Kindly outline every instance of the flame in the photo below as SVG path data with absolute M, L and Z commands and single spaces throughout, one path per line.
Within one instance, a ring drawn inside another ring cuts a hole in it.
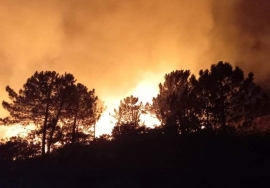
M 131 91 L 127 92 L 125 97 L 132 95 L 139 98 L 139 101 L 142 101 L 144 104 L 148 102 L 148 103 L 152 103 L 152 99 L 158 94 L 158 86 L 157 81 L 160 80 L 161 75 L 147 74 L 146 74 L 142 80 L 142 81 L 137 84 Z M 116 98 L 111 98 L 106 100 L 109 107 L 102 115 L 99 121 L 97 122 L 96 127 L 96 136 L 99 136 L 103 134 L 111 134 L 111 131 L 115 124 L 115 120 L 113 118 L 110 114 L 113 114 L 114 109 L 119 107 L 118 106 L 121 99 L 117 100 L 114 99 Z M 152 127 L 155 125 L 160 125 L 160 121 L 154 116 L 148 113 L 149 114 L 142 114 L 141 117 L 141 123 L 145 124 L 148 127 Z
M 35 128 L 36 127 L 32 124 L 27 126 L 23 126 L 19 124 L 16 124 L 12 125 L 8 127 L 2 127 L 3 130 L 4 128 L 4 132 L 5 134 L 1 137 L 6 138 L 15 136 L 19 136 L 18 135 L 22 137 L 25 137 L 29 132 Z

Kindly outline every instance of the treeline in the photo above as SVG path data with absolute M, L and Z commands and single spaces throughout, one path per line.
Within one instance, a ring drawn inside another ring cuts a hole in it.
M 254 82 L 252 73 L 245 75 L 239 67 L 233 67 L 228 63 L 220 62 L 213 65 L 209 69 L 200 71 L 198 77 L 194 76 L 187 70 L 177 70 L 165 75 L 165 81 L 159 85 L 159 92 L 152 103 L 143 104 L 138 97 L 129 96 L 120 101 L 120 105 L 111 115 L 115 118 L 116 122 L 111 135 L 103 135 L 95 138 L 95 125 L 104 109 L 101 101 L 95 94 L 95 90 L 90 90 L 82 84 L 76 82 L 75 78 L 70 74 L 61 75 L 53 71 L 37 72 L 31 77 L 27 81 L 17 93 L 8 86 L 6 87 L 11 102 L 3 101 L 3 106 L 11 115 L 1 120 L 3 125 L 8 126 L 17 123 L 24 125 L 30 124 L 36 128 L 24 137 L 18 136 L 3 140 L 0 146 L 0 187 L 109 187 L 238 187 L 261 187 L 268 184 L 270 164 L 270 132 L 260 132 L 256 130 L 255 118 L 262 113 L 267 102 L 267 98 L 260 86 Z M 162 124 L 153 128 L 146 127 L 141 120 L 141 116 L 147 113 L 157 117 Z
M 35 126 L 35 129 L 31 131 L 25 138 L 17 137 L 10 138 L 4 145 L 10 149 L 7 153 L 7 157 L 19 158 L 32 157 L 40 155 L 50 154 L 51 150 L 60 145 L 73 144 L 78 143 L 85 144 L 89 141 L 93 131 L 92 127 L 100 117 L 103 107 L 98 98 L 95 94 L 95 90 L 90 90 L 84 85 L 80 83 L 77 83 L 73 75 L 68 73 L 61 75 L 53 71 L 44 71 L 40 72 L 37 72 L 27 80 L 22 89 L 20 89 L 18 93 L 16 92 L 8 86 L 6 88 L 11 102 L 3 101 L 2 106 L 9 111 L 10 115 L 2 120 L 3 124 L 10 125 L 17 123 L 23 125 L 27 125 L 31 124 Z M 13 149 L 17 150 L 10 154 Z
M 138 102 L 138 98 L 131 96 L 126 98 L 121 102 L 118 110 L 115 110 L 115 117 L 117 120 L 117 125 L 134 124 L 135 128 L 139 123 L 139 116 L 147 111 L 153 113 L 161 122 L 161 126 L 167 134 L 185 134 L 205 129 L 228 131 L 247 131 L 254 128 L 254 119 L 266 105 L 268 100 L 266 95 L 258 84 L 254 83 L 254 75 L 250 72 L 246 78 L 244 72 L 238 67 L 234 68 L 228 63 L 220 62 L 213 65 L 208 69 L 199 71 L 199 77 L 197 78 L 191 74 L 189 70 L 177 70 L 165 75 L 165 82 L 159 84 L 159 94 L 153 99 L 153 103 L 144 105 Z
M 68 73 L 61 75 L 53 71 L 37 72 L 29 78 L 20 91 L 16 92 L 8 86 L 6 88 L 11 102 L 3 101 L 3 106 L 11 115 L 1 120 L 5 126 L 17 123 L 24 125 L 32 124 L 36 128 L 25 137 L 13 137 L 2 142 L 0 148 L 1 158 L 5 160 L 32 158 L 38 156 L 48 156 L 51 152 L 58 153 L 70 149 L 70 155 L 76 155 L 76 149 L 80 146 L 106 142 L 113 140 L 125 142 L 142 138 L 159 138 L 161 134 L 171 137 L 180 135 L 182 136 L 207 130 L 230 133 L 251 133 L 254 129 L 254 119 L 267 103 L 267 98 L 261 87 L 254 82 L 254 76 L 251 72 L 247 75 L 238 67 L 232 67 L 229 63 L 219 62 L 208 69 L 199 71 L 198 78 L 188 70 L 177 70 L 165 75 L 165 81 L 159 85 L 159 94 L 153 98 L 152 104 L 143 104 L 137 97 L 131 96 L 127 97 L 120 102 L 119 108 L 114 110 L 112 116 L 116 119 L 116 124 L 112 131 L 112 135 L 105 135 L 95 138 L 95 125 L 104 110 L 102 103 L 95 94 L 95 90 L 90 90 L 81 83 L 77 83 L 73 75 Z M 147 113 L 156 116 L 162 124 L 154 129 L 147 128 L 140 120 L 140 116 Z

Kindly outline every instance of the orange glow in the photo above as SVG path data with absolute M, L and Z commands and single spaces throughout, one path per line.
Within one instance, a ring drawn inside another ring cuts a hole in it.
M 133 95 L 139 98 L 140 101 L 145 102 L 149 102 L 151 103 L 153 97 L 155 97 L 157 95 L 158 91 L 157 83 L 153 84 L 155 83 L 145 80 L 147 81 L 143 81 L 136 86 L 134 90 Z
M 110 113 L 118 106 L 120 100 L 132 94 L 144 102 L 150 102 L 157 93 L 158 89 L 158 83 L 162 81 L 164 74 L 176 69 L 196 68 L 195 60 L 199 59 L 208 47 L 206 34 L 211 28 L 212 21 L 209 12 L 210 8 L 208 0 L 202 0 L 192 4 L 189 0 L 179 1 L 174 0 L 167 2 L 161 0 L 149 1 L 140 0 L 132 1 L 121 0 L 109 1 L 92 0 L 88 1 L 78 1 L 68 0 L 64 2 L 59 0 L 48 0 L 44 3 L 34 0 L 30 0 L 22 3 L 11 1 L 0 1 L 0 18 L 1 22 L 0 37 L 0 98 L 6 101 L 8 97 L 4 89 L 7 84 L 17 92 L 35 71 L 54 70 L 60 73 L 71 72 L 79 82 L 85 85 L 90 89 L 94 88 L 98 97 L 104 102 L 107 108 L 97 125 L 96 134 L 110 133 L 113 125 Z M 6 135 L 13 135 L 21 131 L 12 129 Z M 8 115 L 4 109 L 0 108 L 1 118 Z M 152 125 L 155 121 L 145 117 L 145 121 Z
M 60 73 L 68 72 L 73 74 L 76 79 L 90 89 L 95 89 L 97 96 L 108 106 L 97 125 L 97 135 L 110 132 L 113 125 L 112 118 L 109 114 L 118 106 L 120 100 L 130 95 L 134 95 L 144 102 L 150 102 L 158 91 L 158 84 L 162 81 L 165 74 L 177 69 L 190 69 L 192 73 L 197 73 L 199 69 L 208 68 L 210 64 L 216 63 L 220 60 L 228 61 L 233 64 L 237 62 L 256 62 L 256 67 L 249 63 L 242 68 L 249 72 L 251 67 L 259 71 L 262 78 L 270 70 L 266 68 L 262 70 L 261 67 L 268 67 L 268 45 L 270 38 L 268 34 L 269 11 L 264 10 L 266 1 L 262 1 L 255 6 L 247 7 L 241 11 L 235 11 L 241 0 L 221 0 L 217 1 L 209 0 L 147 0 L 91 0 L 87 1 L 65 0 L 48 0 L 44 1 L 30 0 L 25 1 L 13 0 L 1 0 L 0 5 L 0 100 L 9 100 L 4 88 L 7 84 L 16 91 L 20 89 L 29 77 L 36 71 L 53 70 Z M 17 134 L 22 129 L 17 126 L 13 126 L 9 129 L 0 127 L 0 137 Z M 4 109 L 0 107 L 0 118 L 8 115 Z M 144 121 L 152 124 L 156 121 L 146 117 Z M 246 17 L 253 20 L 247 22 Z
M 147 126 L 147 127 L 154 128 L 155 126 L 159 126 L 160 124 L 160 122 L 156 117 L 149 114 L 143 114 L 141 117 L 141 122 Z
M 2 127 L 4 130 L 5 134 L 3 136 L 4 138 L 8 137 L 17 136 L 25 137 L 29 132 L 30 131 L 34 129 L 34 125 L 23 126 L 19 124 L 14 124 L 16 125 L 13 125 L 9 127 Z
M 115 98 L 109 98 L 106 100 L 107 104 L 107 106 L 110 106 L 103 114 L 100 119 L 97 123 L 96 127 L 96 136 L 98 136 L 102 134 L 110 134 L 112 129 L 115 125 L 115 121 L 110 114 L 114 114 L 113 113 L 114 108 L 118 108 L 119 104 L 122 99 L 131 95 L 132 95 L 139 98 L 139 101 L 142 101 L 144 104 L 148 102 L 148 103 L 152 103 L 152 99 L 158 94 L 159 90 L 158 83 L 163 81 L 163 73 L 155 74 L 151 73 L 147 72 L 149 73 L 145 73 L 142 77 L 142 80 L 133 88 L 129 91 L 124 93 L 126 94 L 123 97 L 116 100 Z M 141 115 L 141 123 L 142 123 L 149 127 L 153 127 L 155 125 L 160 125 L 160 121 L 155 117 L 152 115 L 148 114 L 145 114 Z

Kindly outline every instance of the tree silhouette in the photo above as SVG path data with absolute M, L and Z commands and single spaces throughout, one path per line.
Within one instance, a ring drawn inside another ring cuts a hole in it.
M 196 104 L 196 99 L 193 92 L 193 87 L 189 80 L 195 77 L 189 73 L 191 72 L 187 70 L 178 70 L 165 75 L 165 80 L 163 84 L 159 83 L 159 93 L 157 97 L 153 98 L 153 108 L 156 113 L 158 118 L 162 123 L 162 124 L 167 130 L 171 132 L 184 134 L 192 131 L 197 129 L 199 124 L 198 117 L 196 113 L 195 102 Z
M 196 79 L 197 78 L 191 79 L 191 83 L 193 86 L 193 93 L 195 94 L 196 100 L 196 106 L 199 111 L 199 117 L 202 129 L 203 128 L 208 128 L 212 129 L 213 127 L 212 122 L 213 124 L 212 117 L 213 119 L 212 112 L 213 104 L 211 103 L 211 99 L 215 96 L 213 95 L 212 94 L 212 85 L 210 80 L 209 75 L 210 74 L 208 70 L 203 71 L 202 69 L 199 73 L 199 77 L 200 78 Z
M 90 144 L 93 126 L 100 116 L 103 108 L 94 90 L 90 90 L 82 84 L 78 83 L 71 74 L 60 75 L 54 72 L 37 72 L 32 76 L 18 93 L 7 87 L 11 102 L 3 102 L 3 106 L 10 112 L 10 116 L 0 120 L 5 124 L 19 123 L 25 125 L 32 123 L 37 127 L 25 137 L 13 137 L 0 141 L 0 162 L 1 166 L 0 177 L 0 187 L 61 187 L 82 187 L 86 185 L 97 187 L 162 187 L 208 187 L 212 185 L 243 187 L 250 185 L 255 186 L 266 184 L 270 163 L 270 139 L 269 132 L 256 132 L 252 127 L 255 118 L 266 101 L 263 91 L 254 81 L 253 74 L 249 73 L 246 77 L 241 69 L 224 62 L 219 62 L 208 69 L 199 71 L 198 79 L 186 70 L 177 70 L 165 75 L 165 82 L 159 85 L 160 92 L 153 100 L 152 106 L 142 104 L 137 97 L 130 96 L 122 100 L 118 109 L 115 109 L 116 126 L 112 129 L 112 135 L 102 135 Z M 162 126 L 158 126 L 153 129 L 145 127 L 140 120 L 140 116 L 149 110 L 156 113 L 158 118 L 162 121 Z M 50 157 L 44 159 L 38 156 L 45 150 L 52 153 Z M 224 184 L 224 173 L 227 179 Z M 105 177 L 107 181 L 100 181 Z M 229 132 L 233 128 L 234 132 Z
M 112 138 L 112 136 L 108 134 L 103 134 L 99 136 L 96 140 L 98 142 L 106 142 L 111 140 Z
M 129 139 L 135 136 L 140 134 L 144 134 L 148 132 L 148 129 L 144 126 L 146 125 L 139 126 L 134 123 L 124 123 L 126 124 L 122 124 L 119 126 L 115 126 L 112 131 L 112 137 L 115 139 L 120 138 Z
M 117 121 L 116 124 L 118 126 L 124 124 L 133 124 L 137 127 L 139 125 L 141 113 L 142 114 L 146 113 L 146 111 L 145 105 L 142 104 L 142 102 L 139 102 L 139 98 L 131 95 L 132 96 L 127 97 L 120 101 L 120 104 L 118 109 L 114 109 L 114 114 L 112 115 L 115 119 Z
M 2 143 L 0 143 L 0 159 L 5 160 L 10 160 L 8 161 L 16 160 L 32 158 L 38 155 L 39 153 L 40 148 L 38 144 L 26 139 L 19 136 L 10 137 L 9 139 Z
M 24 84 L 23 89 L 20 89 L 18 94 L 7 85 L 6 89 L 12 102 L 3 101 L 3 107 L 10 112 L 10 116 L 4 119 L 4 123 L 10 124 L 14 123 L 27 124 L 33 123 L 37 128 L 31 133 L 38 137 L 41 137 L 41 152 L 44 157 L 47 145 L 47 152 L 49 155 L 52 145 L 62 140 L 62 133 L 69 124 L 62 123 L 71 121 L 68 118 L 74 119 L 75 113 L 80 114 L 79 119 L 83 117 L 82 112 L 79 113 L 77 109 L 82 108 L 84 111 L 84 117 L 87 121 L 83 123 L 89 123 L 90 118 L 92 122 L 97 120 L 96 113 L 93 112 L 94 104 L 97 99 L 94 95 L 94 91 L 88 92 L 84 86 L 79 84 L 75 86 L 76 81 L 73 75 L 67 73 L 60 75 L 54 71 L 37 72 L 27 80 L 26 84 Z M 85 91 L 86 96 L 83 97 L 82 94 L 77 93 L 82 93 L 79 88 Z M 82 99 L 82 98 L 87 100 L 79 103 Z M 86 105 L 85 108 L 81 105 Z M 76 121 L 73 125 L 76 126 Z
M 240 89 L 239 92 L 240 93 L 238 97 L 239 105 L 236 106 L 236 112 L 239 112 L 233 114 L 237 116 L 234 116 L 235 120 L 237 120 L 238 124 L 238 127 L 243 128 L 248 128 L 248 129 L 252 127 L 254 120 L 259 114 L 261 110 L 264 110 L 267 105 L 268 101 L 268 99 L 265 92 L 264 92 L 260 86 L 255 83 L 254 82 L 254 75 L 253 73 L 249 73 L 247 78 L 243 81 Z
M 139 98 L 131 95 L 132 96 L 127 97 L 120 101 L 120 104 L 118 110 L 114 108 L 114 113 L 112 116 L 115 118 L 116 122 L 116 126 L 113 128 L 112 133 L 112 137 L 115 138 L 126 138 L 129 136 L 144 133 L 146 129 L 145 125 L 140 125 L 140 116 L 143 114 L 147 113 L 149 104 L 148 103 L 145 105 L 141 102 L 139 102 Z
M 63 114 L 63 124 L 67 124 L 66 128 L 60 133 L 63 134 L 63 143 L 70 143 L 72 144 L 77 143 L 81 143 L 86 142 L 90 138 L 92 130 L 91 130 L 100 117 L 103 110 L 103 105 L 99 100 L 97 96 L 95 96 L 95 90 L 88 91 L 87 87 L 80 83 L 74 86 L 70 102 L 67 108 L 67 112 Z
M 233 128 L 241 129 L 244 127 L 249 127 L 251 126 L 256 115 L 256 112 L 262 108 L 266 100 L 265 96 L 260 86 L 254 83 L 253 79 L 253 75 L 251 72 L 246 79 L 242 70 L 238 66 L 234 69 L 229 63 L 219 62 L 211 66 L 210 70 L 200 70 L 198 79 L 187 70 L 174 71 L 165 75 L 165 80 L 163 84 L 159 84 L 159 94 L 153 100 L 153 108 L 159 119 L 166 130 L 169 131 L 182 134 L 195 131 L 204 128 L 227 130 Z
M 253 75 L 251 72 L 246 79 L 242 70 L 238 66 L 234 69 L 229 63 L 219 62 L 216 64 L 211 66 L 210 70 L 200 70 L 199 75 L 198 81 L 196 85 L 197 89 L 197 99 L 201 106 L 202 112 L 201 118 L 203 123 L 202 125 L 206 127 L 216 128 L 220 128 L 224 130 L 231 127 L 240 127 L 243 125 L 251 125 L 255 115 L 255 112 L 260 109 L 265 101 L 264 95 L 261 89 L 258 85 L 253 82 Z

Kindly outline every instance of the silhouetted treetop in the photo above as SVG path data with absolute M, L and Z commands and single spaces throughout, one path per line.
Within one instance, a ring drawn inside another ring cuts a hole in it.
M 35 72 L 33 76 L 31 76 L 23 86 L 23 88 L 17 93 L 7 86 L 6 89 L 12 102 L 3 101 L 3 107 L 10 112 L 10 116 L 4 119 L 4 121 L 10 124 L 16 123 L 25 124 L 33 123 L 37 128 L 32 132 L 37 138 L 41 136 L 42 150 L 42 155 L 45 155 L 46 147 L 47 145 L 47 153 L 50 153 L 52 145 L 58 142 L 63 142 L 63 136 L 67 135 L 67 131 L 70 130 L 70 134 L 72 135 L 71 142 L 75 142 L 78 137 L 78 134 L 82 132 L 78 127 L 78 124 L 85 126 L 91 126 L 99 119 L 102 109 L 97 107 L 97 103 L 98 99 L 95 95 L 94 90 L 90 91 L 82 84 L 76 84 L 76 80 L 72 74 L 68 73 L 61 75 L 53 71 L 43 71 L 39 72 Z M 72 127 L 72 132 L 69 128 L 67 127 Z M 73 122 L 71 126 L 69 122 Z
M 139 102 L 139 98 L 132 95 L 128 97 L 127 97 L 120 101 L 120 105 L 119 105 L 118 109 L 114 109 L 114 114 L 112 114 L 116 121 L 116 125 L 127 124 L 133 123 L 136 126 L 138 126 L 140 121 L 140 115 L 146 113 L 146 106 L 141 102 Z
M 159 119 L 162 123 L 166 130 L 170 131 L 175 132 L 187 133 L 191 131 L 195 128 L 196 129 L 198 121 L 195 110 L 194 105 L 196 101 L 194 101 L 193 90 L 192 86 L 189 79 L 194 79 L 194 75 L 191 75 L 190 70 L 177 70 L 165 75 L 165 80 L 163 84 L 159 84 L 159 94 L 153 100 L 153 107 Z
M 233 68 L 229 63 L 219 62 L 217 64 L 211 65 L 210 69 L 202 70 L 199 71 L 199 77 L 197 78 L 187 70 L 177 70 L 165 75 L 165 80 L 163 84 L 159 84 L 159 94 L 153 100 L 153 107 L 164 128 L 173 130 L 181 134 L 195 131 L 203 128 L 220 129 L 224 130 L 232 128 L 237 129 L 247 128 L 251 126 L 258 110 L 262 108 L 266 100 L 265 96 L 260 86 L 254 83 L 252 73 L 247 74 L 249 75 L 245 79 L 244 72 L 238 67 Z

